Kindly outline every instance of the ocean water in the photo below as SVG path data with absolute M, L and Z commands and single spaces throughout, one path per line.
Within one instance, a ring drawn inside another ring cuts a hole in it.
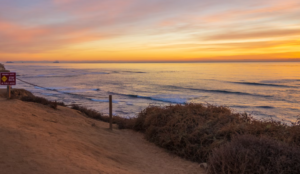
M 273 119 L 288 122 L 296 120 L 300 114 L 300 63 L 291 62 L 287 63 L 282 62 L 278 63 L 271 63 L 266 63 L 84 63 L 11 63 L 5 65 L 7 69 L 17 73 L 18 78 L 30 83 L 38 85 L 37 87 L 18 81 L 16 88 L 23 88 L 32 92 L 36 95 L 45 97 L 52 100 L 62 101 L 68 104 L 79 104 L 99 111 L 108 115 L 108 96 L 113 94 L 113 114 L 124 117 L 134 117 L 142 110 L 151 105 L 156 105 L 163 106 L 173 104 L 183 104 L 188 102 L 199 103 L 208 103 L 218 105 L 224 105 L 232 108 L 234 112 L 246 112 L 259 119 Z

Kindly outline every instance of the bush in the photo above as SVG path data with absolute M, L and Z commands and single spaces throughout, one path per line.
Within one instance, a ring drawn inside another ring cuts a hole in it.
M 230 142 L 214 150 L 213 151 L 209 158 L 208 173 L 211 174 L 275 174 L 300 174 L 300 147 L 290 146 L 288 144 L 277 141 L 267 137 L 263 137 L 259 138 L 251 135 L 243 135 L 236 137 Z
M 99 120 L 103 120 L 102 117 L 103 115 L 95 110 L 91 109 L 88 109 L 84 107 L 74 104 L 71 108 L 79 111 L 83 113 L 88 117 Z
M 45 105 L 47 105 L 54 109 L 58 109 L 57 108 L 58 105 L 63 106 L 64 106 L 66 105 L 62 102 L 52 101 L 50 101 L 42 97 L 30 96 L 25 96 L 20 99 L 23 101 L 30 102 L 39 103 Z
M 151 106 L 142 111 L 137 118 L 134 125 L 134 129 L 145 133 L 146 138 L 150 141 L 184 158 L 198 162 L 206 162 L 213 149 L 219 147 L 227 142 L 231 141 L 232 137 L 236 135 L 250 134 L 255 136 L 259 136 L 263 135 L 271 137 L 275 140 L 285 142 L 291 145 L 299 145 L 300 135 L 300 128 L 299 124 L 288 126 L 280 122 L 272 121 L 262 121 L 256 120 L 246 114 L 233 113 L 229 108 L 222 106 L 218 106 L 188 103 L 184 105 L 174 105 L 163 107 Z
M 32 93 L 26 90 L 22 89 L 12 89 L 11 92 L 11 98 L 16 99 L 21 99 L 23 97 L 35 97 Z

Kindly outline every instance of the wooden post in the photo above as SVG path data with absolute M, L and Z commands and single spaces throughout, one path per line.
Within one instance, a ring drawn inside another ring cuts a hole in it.
M 11 97 L 11 86 L 9 84 L 7 87 L 7 98 L 10 99 Z
M 109 95 L 109 110 L 110 124 L 110 129 L 112 130 L 113 129 L 112 126 L 112 95 Z

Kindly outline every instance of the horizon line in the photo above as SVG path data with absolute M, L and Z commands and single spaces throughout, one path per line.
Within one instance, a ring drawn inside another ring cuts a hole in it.
M 44 63 L 232 63 L 237 62 L 235 63 L 243 62 L 247 63 L 247 62 L 251 63 L 249 62 L 300 62 L 300 58 L 295 58 L 297 59 L 276 59 L 271 60 L 267 59 L 255 60 L 251 59 L 237 60 L 199 60 L 181 61 L 99 61 L 75 61 L 61 61 L 57 60 L 53 61 L 48 60 L 38 61 L 28 60 L 30 61 L 9 61 L 3 62 L 2 60 L 2 63 Z

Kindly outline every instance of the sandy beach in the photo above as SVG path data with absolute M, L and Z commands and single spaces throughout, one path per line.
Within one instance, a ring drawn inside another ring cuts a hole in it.
M 45 174 L 49 173 L 64 174 L 68 173 L 77 174 L 87 173 L 104 174 L 164 174 L 205 174 L 204 170 L 196 163 L 185 160 L 173 155 L 145 140 L 143 134 L 128 130 L 121 130 L 115 129 L 111 132 L 108 128 L 108 124 L 88 118 L 78 111 L 65 107 L 58 106 L 56 110 L 44 105 L 33 103 L 25 102 L 15 99 L 8 100 L 2 97 L 0 101 L 0 166 L 2 174 L 21 174 L 25 173 L 36 174 L 41 173 Z M 6 90 L 1 89 L 2 93 Z

